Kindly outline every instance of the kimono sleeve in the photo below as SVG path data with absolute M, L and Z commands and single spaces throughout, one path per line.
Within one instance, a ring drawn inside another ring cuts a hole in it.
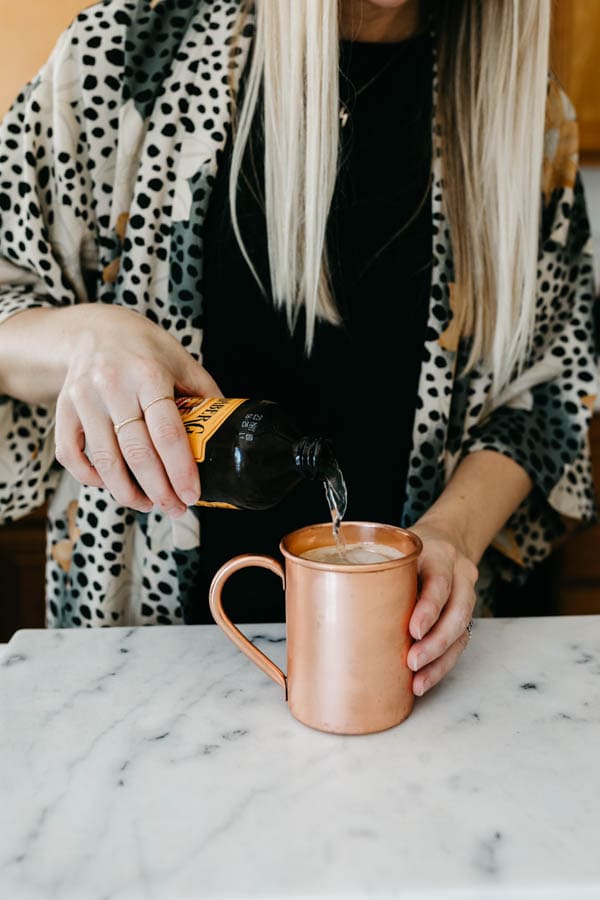
M 81 78 L 72 27 L 60 39 L 48 63 L 20 95 L 0 125 L 0 325 L 12 316 L 34 307 L 59 307 L 90 300 L 97 262 L 89 157 L 85 141 L 85 112 L 81 98 Z M 0 396 L 0 521 L 18 518 L 41 505 L 61 474 L 54 460 L 54 408 L 28 404 L 7 396 Z
M 597 517 L 597 505 L 592 476 L 588 434 L 598 388 L 598 356 L 594 321 L 595 287 L 590 232 L 582 182 L 576 163 L 576 122 L 567 114 L 558 119 L 559 133 L 551 134 L 558 157 L 545 173 L 542 240 L 538 268 L 537 316 L 530 364 L 488 417 L 470 431 L 465 451 L 493 450 L 512 458 L 527 471 L 535 488 L 495 540 L 488 557 L 493 569 L 507 580 L 523 580 L 525 572 L 550 553 L 554 545 L 570 531 L 593 523 Z M 560 92 L 555 101 L 563 105 L 563 113 L 569 113 L 568 99 Z

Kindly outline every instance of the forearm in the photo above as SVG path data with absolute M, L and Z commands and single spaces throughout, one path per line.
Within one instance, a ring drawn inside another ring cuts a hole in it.
M 25 310 L 12 316 L 0 325 L 0 395 L 5 395 L 30 403 L 48 404 L 55 401 L 65 378 L 67 367 L 69 337 L 78 316 L 75 307 L 59 308 L 37 308 Z
M 455 536 L 458 543 L 471 561 L 477 564 L 488 546 L 509 518 L 531 491 L 532 481 L 524 469 L 508 457 L 494 451 L 482 450 L 470 454 L 462 460 L 444 491 L 420 521 Z

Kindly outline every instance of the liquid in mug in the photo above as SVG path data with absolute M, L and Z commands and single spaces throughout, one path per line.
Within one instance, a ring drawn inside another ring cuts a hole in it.
M 404 553 L 396 548 L 381 543 L 365 542 L 358 542 L 347 544 L 346 542 L 342 550 L 337 545 L 324 546 L 308 550 L 301 554 L 301 558 L 313 561 L 336 565 L 365 565 L 389 562 L 404 557 Z

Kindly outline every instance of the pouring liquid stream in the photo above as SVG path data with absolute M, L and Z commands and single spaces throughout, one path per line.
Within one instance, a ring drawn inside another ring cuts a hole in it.
M 336 547 L 338 553 L 343 560 L 347 560 L 347 550 L 345 537 L 341 528 L 341 524 L 347 508 L 347 488 L 340 468 L 336 464 L 336 467 L 332 473 L 324 482 L 325 493 L 331 516 L 332 522 L 332 529 Z

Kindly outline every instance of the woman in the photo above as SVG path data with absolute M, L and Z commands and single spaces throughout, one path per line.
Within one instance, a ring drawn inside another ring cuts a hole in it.
M 206 583 L 219 563 L 240 550 L 274 551 L 283 533 L 326 515 L 322 497 L 304 488 L 270 514 L 190 510 L 201 489 L 172 397 L 179 394 L 267 397 L 282 402 L 308 426 L 332 435 L 348 482 L 351 516 L 411 525 L 423 538 L 420 597 L 411 620 L 414 692 L 421 695 L 452 668 L 467 643 L 477 581 L 522 577 L 565 532 L 567 522 L 591 522 L 595 510 L 585 438 L 597 380 L 591 327 L 592 273 L 584 199 L 577 171 L 576 130 L 572 108 L 547 71 L 550 0 L 505 0 L 495 3 L 401 0 L 341 0 L 296 1 L 220 2 L 215 0 L 107 0 L 82 13 L 60 41 L 49 63 L 17 101 L 3 123 L 0 156 L 0 345 L 1 513 L 6 519 L 23 515 L 49 497 L 48 624 L 54 626 L 206 621 Z M 249 621 L 282 616 L 279 587 L 271 582 L 241 582 L 231 597 L 234 615 Z

